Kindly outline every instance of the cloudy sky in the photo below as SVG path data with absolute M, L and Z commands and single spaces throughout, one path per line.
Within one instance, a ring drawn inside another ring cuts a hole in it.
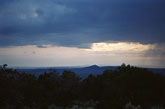
M 100 65 L 119 65 L 123 63 L 140 66 L 153 67 L 165 67 L 165 13 L 164 15 L 165 7 L 165 0 L 0 0 L 0 64 L 6 63 L 10 66 L 23 66 L 27 67 L 32 66 L 38 67 L 45 66 L 83 66 L 95 64 Z

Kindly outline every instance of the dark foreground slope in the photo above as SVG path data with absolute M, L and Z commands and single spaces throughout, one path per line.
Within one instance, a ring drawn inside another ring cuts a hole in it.
M 123 65 L 114 70 L 106 70 L 101 74 L 96 76 L 94 75 L 88 75 L 88 77 L 82 80 L 78 75 L 71 71 L 65 71 L 60 75 L 57 71 L 52 71 L 48 73 L 45 73 L 36 78 L 36 76 L 31 74 L 21 73 L 8 69 L 4 71 L 2 69 L 0 72 L 0 109 L 35 109 L 33 108 L 42 109 L 46 109 L 49 107 L 55 106 L 62 107 L 66 109 L 75 105 L 82 108 L 87 109 L 87 107 L 92 107 L 98 109 L 121 109 L 126 106 L 127 103 L 131 102 L 134 107 L 139 106 L 143 109 L 150 109 L 151 107 L 158 106 L 165 108 L 165 77 L 161 75 L 153 73 L 147 69 L 134 67 L 129 65 L 124 65 Z

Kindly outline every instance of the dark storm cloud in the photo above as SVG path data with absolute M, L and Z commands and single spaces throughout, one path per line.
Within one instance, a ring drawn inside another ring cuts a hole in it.
M 100 0 L 54 0 L 4 0 L 0 0 L 0 46 L 25 45 L 30 45 L 30 44 L 42 46 L 40 45 L 49 44 L 63 46 L 88 47 L 90 43 L 96 42 L 109 41 L 131 41 L 145 43 L 165 43 L 165 20 L 165 16 L 164 12 L 165 8 L 165 2 L 162 0 L 152 0 L 148 1 L 140 0 Z

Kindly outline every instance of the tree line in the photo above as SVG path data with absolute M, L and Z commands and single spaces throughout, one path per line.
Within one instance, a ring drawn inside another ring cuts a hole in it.
M 91 74 L 86 78 L 82 79 L 73 72 L 71 71 L 64 71 L 61 75 L 55 70 L 49 71 L 51 72 L 46 72 L 38 77 L 32 74 L 23 73 L 12 69 L 0 70 L 0 109 L 25 109 L 26 106 L 32 109 L 35 107 L 39 109 L 47 109 L 49 105 L 54 104 L 60 106 L 67 107 L 73 105 L 74 101 L 80 101 L 82 102 L 92 100 L 97 102 L 94 108 L 101 109 L 121 109 L 129 102 L 136 106 L 140 105 L 142 109 L 149 109 L 153 106 L 161 106 L 165 108 L 165 77 L 159 74 L 156 74 L 144 68 L 140 68 L 128 65 L 123 64 L 115 70 L 106 70 L 100 75 L 95 76 Z

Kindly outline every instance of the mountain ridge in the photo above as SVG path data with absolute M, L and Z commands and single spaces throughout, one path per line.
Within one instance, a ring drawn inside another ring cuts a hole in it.
M 106 66 L 90 65 L 92 66 L 82 67 L 46 67 L 40 68 L 24 69 L 16 69 L 17 71 L 27 73 L 33 74 L 37 76 L 38 77 L 39 75 L 44 73 L 45 72 L 49 72 L 53 70 L 55 70 L 61 74 L 63 74 L 61 73 L 65 70 L 68 70 L 74 72 L 78 75 L 83 78 L 85 78 L 90 74 L 97 75 L 101 74 L 106 70 L 110 69 L 111 70 L 115 70 L 119 67 L 117 66 Z M 164 75 L 165 75 L 165 67 L 164 69 L 162 68 L 148 68 L 149 70 L 155 72 L 153 73 L 158 73 Z

